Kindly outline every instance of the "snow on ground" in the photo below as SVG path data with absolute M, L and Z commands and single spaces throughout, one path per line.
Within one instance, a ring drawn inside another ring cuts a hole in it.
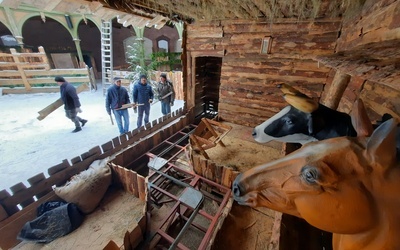
M 120 134 L 117 125 L 111 125 L 110 118 L 105 109 L 105 101 L 102 89 L 100 88 L 96 91 L 87 91 L 79 94 L 83 112 L 78 115 L 89 121 L 79 133 L 71 133 L 75 125 L 65 117 L 64 107 L 60 107 L 40 122 L 37 118 L 38 112 L 59 98 L 59 93 L 8 95 L 0 96 L 0 191 L 6 189 L 22 181 L 26 186 L 30 186 L 26 180 L 41 172 L 48 176 L 47 169 L 60 163 L 65 159 L 69 160 L 86 152 L 95 146 L 104 144 Z M 156 102 L 151 108 L 150 115 L 150 122 L 162 116 L 160 103 Z M 137 115 L 129 108 L 130 118 L 130 131 L 136 128 Z M 183 106 L 183 100 L 176 100 L 172 110 L 176 110 Z

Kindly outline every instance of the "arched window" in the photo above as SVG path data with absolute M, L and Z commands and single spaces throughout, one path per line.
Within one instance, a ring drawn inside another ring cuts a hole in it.
M 153 44 L 151 40 L 145 37 L 144 38 L 144 43 L 145 55 L 145 59 L 150 59 L 150 56 L 152 52 L 152 48 Z M 126 60 L 128 56 L 127 52 L 129 51 L 128 45 L 129 46 L 133 46 L 136 42 L 136 36 L 132 36 L 128 38 L 127 38 L 123 41 L 125 53 Z
M 168 49 L 169 45 L 167 40 L 161 39 L 162 40 L 158 40 L 158 51 L 161 52 L 169 52 Z

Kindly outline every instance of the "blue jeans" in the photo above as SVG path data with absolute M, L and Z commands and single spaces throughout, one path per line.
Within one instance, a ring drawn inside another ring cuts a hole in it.
M 161 101 L 161 110 L 163 115 L 166 115 L 171 112 L 171 107 L 169 102 L 165 102 Z
M 150 105 L 149 103 L 147 104 L 143 104 L 145 105 L 138 106 L 138 115 L 137 124 L 137 128 L 140 128 L 142 126 L 143 112 L 144 114 L 144 124 L 147 124 L 149 121 L 150 109 Z
M 129 131 L 129 116 L 128 109 L 123 109 L 121 110 L 113 110 L 113 111 L 115 118 L 120 134 L 123 134 Z M 124 124 L 122 124 L 122 118 L 124 118 Z

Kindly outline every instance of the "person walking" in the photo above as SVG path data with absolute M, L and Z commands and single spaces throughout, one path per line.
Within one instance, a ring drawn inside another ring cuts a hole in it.
M 161 104 L 161 111 L 163 115 L 166 115 L 171 112 L 171 108 L 174 104 L 175 96 L 175 92 L 171 81 L 167 80 L 167 75 L 163 72 L 160 76 L 160 80 L 158 83 L 157 90 L 159 95 L 158 97 Z
M 144 112 L 144 124 L 147 124 L 149 121 L 150 109 L 150 105 L 153 101 L 154 93 L 153 95 L 152 87 L 148 84 L 147 83 L 147 76 L 145 75 L 141 75 L 139 81 L 134 85 L 133 94 L 133 101 L 136 107 L 137 104 L 138 106 L 138 111 L 137 128 L 140 128 L 142 126 L 143 114 Z
M 75 129 L 71 132 L 75 133 L 81 131 L 83 126 L 89 121 L 86 120 L 81 118 L 76 114 L 82 112 L 81 105 L 75 87 L 64 79 L 62 76 L 56 76 L 54 80 L 60 87 L 60 92 L 61 98 L 64 104 L 64 106 L 66 117 L 70 119 L 75 125 Z
M 106 109 L 108 114 L 111 115 L 111 111 L 112 109 L 119 131 L 121 136 L 129 131 L 129 113 L 127 108 L 121 108 L 125 104 L 129 104 L 130 102 L 128 91 L 123 87 L 121 87 L 121 78 L 113 78 L 114 84 L 108 88 L 106 98 Z

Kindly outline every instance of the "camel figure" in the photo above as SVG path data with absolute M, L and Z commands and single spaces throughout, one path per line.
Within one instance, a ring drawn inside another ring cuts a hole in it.
M 312 225 L 323 230 L 333 233 L 333 248 L 341 250 L 356 249 L 372 250 L 383 249 L 400 249 L 400 166 L 396 159 L 396 129 L 397 121 L 390 119 L 379 126 L 370 137 L 341 137 L 308 143 L 298 150 L 278 160 L 252 168 L 237 176 L 233 184 L 233 194 L 235 199 L 239 204 L 254 207 L 265 207 L 302 218 Z

